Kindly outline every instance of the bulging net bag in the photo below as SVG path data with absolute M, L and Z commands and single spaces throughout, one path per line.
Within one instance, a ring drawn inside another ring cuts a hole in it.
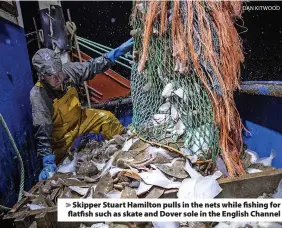
M 147 140 L 152 141 L 175 148 L 182 151 L 186 154 L 193 154 L 202 155 L 207 159 L 214 158 L 221 151 L 230 175 L 244 172 L 239 158 L 241 146 L 241 134 L 242 126 L 235 107 L 232 93 L 236 86 L 237 72 L 233 76 L 234 80 L 225 80 L 222 74 L 226 66 L 219 62 L 224 60 L 219 54 L 224 45 L 220 43 L 221 33 L 228 31 L 228 26 L 219 31 L 216 23 L 211 21 L 218 15 L 210 13 L 210 8 L 221 12 L 227 17 L 231 17 L 227 11 L 232 5 L 226 6 L 206 3 L 202 1 L 151 1 L 136 1 L 131 17 L 131 24 L 135 41 L 135 49 L 138 53 L 139 58 L 133 65 L 131 80 L 131 88 L 133 104 L 133 115 L 132 126 L 137 135 Z M 239 67 L 237 62 L 230 62 L 230 67 Z M 236 44 L 229 49 L 235 48 L 239 49 Z M 235 72 L 225 72 L 230 75 Z M 212 45 L 212 51 L 208 46 Z M 217 58 L 217 64 L 213 61 Z M 232 127 L 237 128 L 236 132 Z

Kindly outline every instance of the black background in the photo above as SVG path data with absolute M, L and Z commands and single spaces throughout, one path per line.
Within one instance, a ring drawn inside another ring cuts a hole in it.
M 282 80 L 282 63 L 281 59 L 282 47 L 282 2 L 264 2 L 260 1 L 256 2 L 253 1 L 243 4 L 249 6 L 276 6 L 280 6 L 280 10 L 276 11 L 269 11 L 259 10 L 245 11 L 243 14 L 243 21 L 237 20 L 238 30 L 242 39 L 245 55 L 245 62 L 242 67 L 242 80 Z M 80 36 L 113 48 L 130 38 L 129 16 L 130 16 L 133 3 L 130 1 L 89 1 L 85 2 L 81 1 L 73 2 L 61 1 L 62 6 L 65 13 L 65 19 L 67 20 L 66 10 L 70 9 L 72 19 L 76 24 L 78 29 L 77 34 Z M 24 24 L 26 33 L 34 31 L 32 17 L 36 17 L 40 29 L 40 24 L 38 10 L 38 2 L 27 2 L 25 1 L 21 3 Z M 31 56 L 37 49 L 36 41 L 29 44 L 29 52 Z M 121 72 L 124 76 L 129 77 L 129 71 Z M 89 53 L 83 48 L 81 49 L 95 58 L 95 53 Z

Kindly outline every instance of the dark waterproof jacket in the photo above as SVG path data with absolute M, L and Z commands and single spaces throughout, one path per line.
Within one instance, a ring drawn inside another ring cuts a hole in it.
M 45 83 L 41 81 L 44 86 L 44 88 L 36 86 L 33 87 L 30 92 L 30 99 L 32 110 L 33 123 L 34 131 L 34 136 L 36 140 L 37 154 L 42 157 L 53 153 L 52 148 L 52 132 L 53 100 L 56 98 L 61 98 L 66 92 L 66 85 L 64 90 L 60 91 L 56 91 L 52 90 L 50 86 Z M 86 62 L 70 62 L 63 64 L 63 71 L 67 77 L 66 81 L 69 80 L 75 85 L 82 84 L 84 81 L 91 80 L 95 75 L 103 72 L 110 68 L 114 64 L 105 57 L 103 56 L 90 60 Z

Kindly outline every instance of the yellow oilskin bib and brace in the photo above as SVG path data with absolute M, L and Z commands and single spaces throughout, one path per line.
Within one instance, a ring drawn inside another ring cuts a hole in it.
M 62 98 L 53 100 L 53 107 L 54 111 L 52 119 L 53 125 L 52 137 L 53 139 L 53 150 L 57 161 L 61 161 L 66 155 L 68 149 L 70 149 L 74 142 L 77 137 L 82 134 L 87 133 L 101 133 L 105 139 L 109 139 L 113 136 L 117 134 L 121 134 L 123 132 L 124 128 L 118 120 L 111 112 L 107 111 L 89 108 L 85 109 L 82 109 L 81 104 L 78 97 L 78 94 L 75 88 L 69 87 L 66 93 Z M 43 87 L 43 86 L 40 82 L 36 82 L 36 86 Z

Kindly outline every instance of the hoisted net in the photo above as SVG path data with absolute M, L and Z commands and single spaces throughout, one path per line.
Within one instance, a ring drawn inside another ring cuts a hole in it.
M 187 1 L 136 1 L 131 16 L 131 24 L 135 39 L 135 49 L 139 54 L 139 59 L 133 65 L 131 80 L 131 86 L 133 105 L 133 114 L 132 127 L 139 136 L 151 141 L 174 147 L 185 152 L 204 156 L 206 159 L 215 158 L 217 154 L 221 153 L 227 167 L 230 176 L 245 173 L 240 158 L 240 154 L 242 150 L 242 124 L 234 102 L 233 91 L 239 87 L 240 64 L 244 59 L 238 34 L 234 25 L 234 18 L 241 15 L 241 2 Z

